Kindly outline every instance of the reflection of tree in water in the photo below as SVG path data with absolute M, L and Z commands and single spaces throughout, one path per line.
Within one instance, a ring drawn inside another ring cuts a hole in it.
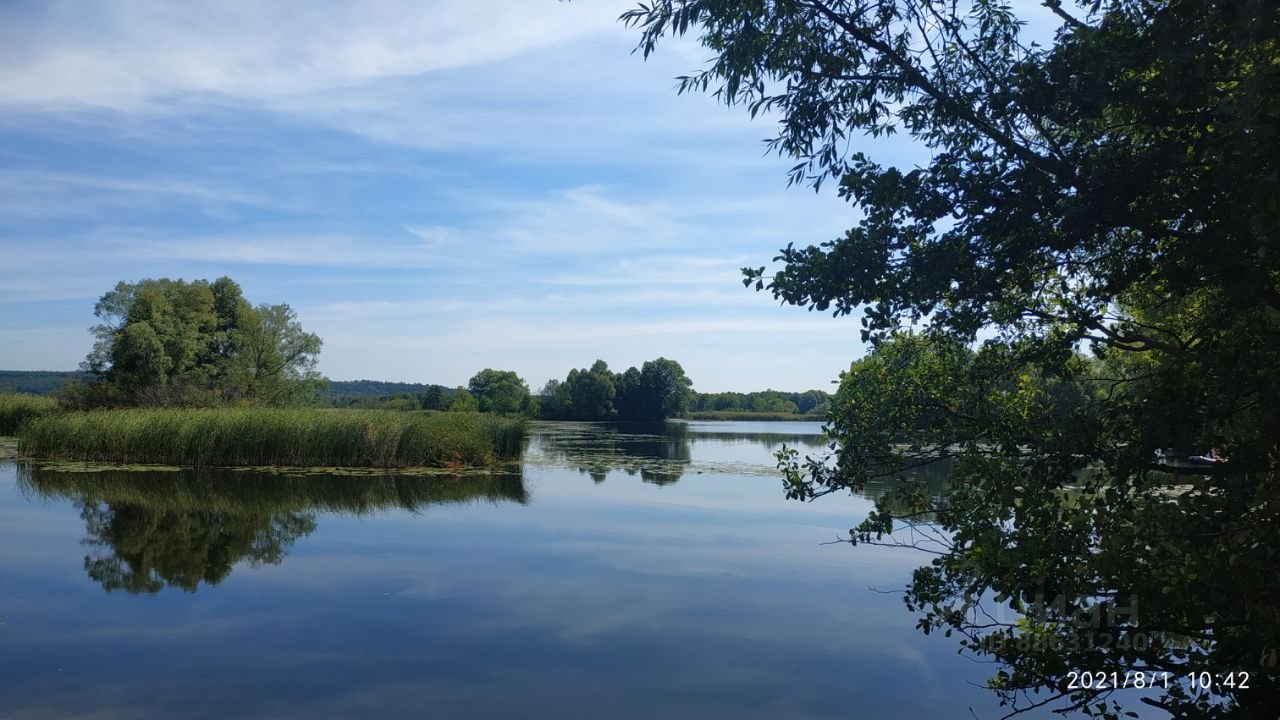
M 783 444 L 813 446 L 825 443 L 825 436 L 799 433 L 749 432 L 733 429 L 721 430 L 711 429 L 704 423 L 692 428 L 685 422 L 648 423 L 552 422 L 541 424 L 534 436 L 535 449 L 543 456 L 557 463 L 575 468 L 598 483 L 603 482 L 610 471 L 621 471 L 632 476 L 639 475 L 644 482 L 665 485 L 677 482 L 692 465 L 692 445 L 702 442 L 719 444 L 743 441 L 775 449 Z
M 688 439 L 678 432 L 678 423 L 602 423 L 558 422 L 547 424 L 535 436 L 538 450 L 545 456 L 589 476 L 597 483 L 603 482 L 610 471 L 619 470 L 633 476 L 638 474 L 644 482 L 665 485 L 677 482 L 692 460 Z
M 753 433 L 737 432 L 718 432 L 695 428 L 686 430 L 681 434 L 694 444 L 700 441 L 735 442 L 746 442 L 772 448 L 776 448 L 784 444 L 790 447 L 801 447 L 814 448 L 828 443 L 828 438 L 821 434 L 766 432 Z M 675 425 L 684 425 L 681 423 L 671 423 Z
M 898 472 L 888 477 L 870 480 L 857 490 L 858 494 L 876 502 L 882 501 L 885 508 L 900 516 L 913 516 L 917 522 L 933 522 L 936 518 L 935 513 L 916 513 L 913 508 L 923 500 L 928 500 L 932 504 L 942 497 L 952 470 L 953 460 L 942 459 Z
M 441 503 L 528 501 L 520 475 L 404 475 L 284 475 L 239 471 L 126 471 L 74 472 L 20 465 L 19 482 L 23 489 L 45 498 L 69 499 L 79 507 L 88 533 L 84 543 L 97 551 L 83 560 L 88 576 L 109 591 L 122 590 L 132 593 L 156 593 L 168 586 L 195 593 L 201 582 L 213 586 L 224 580 L 239 561 L 255 565 L 282 563 L 291 544 L 315 531 L 317 511 L 359 515 L 395 507 L 416 512 Z
M 84 557 L 88 576 L 109 591 L 122 589 L 131 593 L 156 593 L 167 586 L 195 592 L 201 582 L 215 586 L 229 575 L 234 564 L 243 560 L 253 565 L 278 564 L 284 559 L 287 547 L 315 530 L 315 514 L 294 512 L 236 514 L 221 512 L 159 510 L 140 505 L 99 502 L 82 506 L 81 516 L 85 521 L 88 535 L 85 544 L 99 549 L 99 554 Z

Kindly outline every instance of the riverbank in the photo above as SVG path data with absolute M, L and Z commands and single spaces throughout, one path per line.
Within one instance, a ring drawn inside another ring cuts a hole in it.
M 179 409 L 136 409 L 83 412 L 57 412 L 29 419 L 18 431 L 20 456 L 37 459 L 188 466 L 258 467 L 273 466 L 310 467 L 482 467 L 520 459 L 528 423 L 522 419 L 470 413 L 406 412 L 328 409 L 183 408 Z

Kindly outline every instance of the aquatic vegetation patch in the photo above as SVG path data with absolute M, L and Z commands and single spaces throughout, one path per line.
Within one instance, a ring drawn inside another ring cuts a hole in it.
M 186 408 L 178 409 L 139 409 L 54 413 L 33 418 L 19 430 L 19 455 L 37 459 L 109 463 L 206 466 L 367 467 L 390 468 L 431 467 L 459 468 L 488 466 L 518 459 L 524 447 L 527 423 L 521 419 L 479 414 L 326 409 Z
M 13 393 L 0 393 L 0 435 L 14 435 L 22 424 L 34 418 L 57 411 L 57 401 L 50 397 Z

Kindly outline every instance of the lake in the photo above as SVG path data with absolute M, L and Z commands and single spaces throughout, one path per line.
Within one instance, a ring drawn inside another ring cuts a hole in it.
M 956 640 L 920 635 L 898 592 L 924 556 L 907 550 L 828 544 L 863 518 L 873 502 L 864 496 L 831 496 L 806 504 L 785 500 L 771 453 L 784 442 L 814 453 L 824 443 L 817 423 L 690 422 L 656 427 L 537 422 L 518 473 L 451 476 L 111 470 L 86 473 L 75 467 L 0 463 L 0 716 L 7 718 L 400 717 L 503 718 L 935 718 L 998 717 L 1005 713 L 980 685 L 996 668 L 956 655 Z

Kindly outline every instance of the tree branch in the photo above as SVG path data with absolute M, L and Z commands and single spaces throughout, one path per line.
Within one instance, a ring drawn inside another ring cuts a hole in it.
M 1066 185 L 1073 185 L 1074 174 L 1066 171 L 1061 163 L 1054 162 L 1024 146 L 975 113 L 971 107 L 946 93 L 927 77 L 919 67 L 893 49 L 887 42 L 876 38 L 842 16 L 820 0 L 803 0 L 802 4 L 813 9 L 858 41 L 874 49 L 903 71 L 909 84 L 927 95 L 972 126 L 976 130 L 1019 159 L 1057 178 Z
M 1088 30 L 1090 26 L 1066 12 L 1061 6 L 1061 0 L 1045 0 L 1041 4 L 1059 17 L 1068 25 L 1077 30 Z

